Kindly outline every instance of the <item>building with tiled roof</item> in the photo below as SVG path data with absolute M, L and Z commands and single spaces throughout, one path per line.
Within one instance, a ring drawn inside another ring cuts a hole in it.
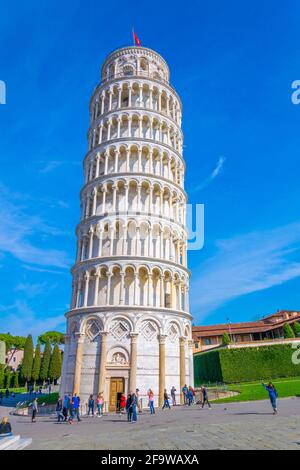
M 232 323 L 222 324 L 207 326 L 193 326 L 192 332 L 194 343 L 194 352 L 204 351 L 221 346 L 223 335 L 226 331 L 228 333 L 233 344 L 254 343 L 268 340 L 276 342 L 277 341 L 283 339 L 283 327 L 285 323 L 293 324 L 295 322 L 300 320 L 300 311 L 291 311 L 283 310 L 265 317 L 257 321 L 250 322 Z

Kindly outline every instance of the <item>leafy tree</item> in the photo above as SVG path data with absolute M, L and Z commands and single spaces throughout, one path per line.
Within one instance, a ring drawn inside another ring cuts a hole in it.
M 26 340 L 26 337 L 20 336 L 14 336 L 9 333 L 0 333 L 0 340 L 4 341 L 6 344 L 6 350 L 13 349 L 11 348 L 20 349 L 24 349 Z
M 40 343 L 38 343 L 36 347 L 35 352 L 33 363 L 32 374 L 32 378 L 34 382 L 34 386 L 36 385 L 36 381 L 40 378 L 41 364 L 41 352 Z
M 62 364 L 61 355 L 59 348 L 57 344 L 55 344 L 53 350 L 50 363 L 49 372 L 49 377 L 51 381 L 55 381 L 56 380 L 60 377 Z
M 6 351 L 8 351 L 13 345 L 13 336 L 9 333 L 1 333 L 0 336 L 0 340 L 5 342 L 6 346 Z
M 24 357 L 22 363 L 22 369 L 21 367 L 22 374 L 25 380 L 25 387 L 27 387 L 27 382 L 31 380 L 32 374 L 33 357 L 34 353 L 34 349 L 32 337 L 33 336 L 29 335 L 28 336 L 25 343 L 24 352 Z
M 294 332 L 290 325 L 287 323 L 285 323 L 283 327 L 283 332 L 284 338 L 294 338 L 295 336 Z
M 63 333 L 55 331 L 48 331 L 50 332 L 45 332 L 45 333 L 39 336 L 38 340 L 40 343 L 45 345 L 47 340 L 48 339 L 52 345 L 59 344 L 64 344 L 64 337 L 65 335 Z
M 296 321 L 292 326 L 296 337 L 300 337 L 300 323 Z
M 222 345 L 229 345 L 231 343 L 229 335 L 227 332 L 224 332 L 222 340 Z
M 5 371 L 5 366 L 4 364 L 0 364 L 0 389 L 3 388 L 4 388 L 4 380 L 5 376 L 4 369 Z
M 13 336 L 13 347 L 16 349 L 24 349 L 26 341 L 26 337 L 20 336 Z
M 19 388 L 19 373 L 20 372 L 16 371 L 15 372 L 13 375 L 13 384 L 12 382 L 13 388 Z
M 44 385 L 45 380 L 48 379 L 49 375 L 49 368 L 51 356 L 51 345 L 48 337 L 46 340 L 44 351 L 43 354 L 43 358 L 41 364 L 40 374 L 40 378 L 43 382 Z

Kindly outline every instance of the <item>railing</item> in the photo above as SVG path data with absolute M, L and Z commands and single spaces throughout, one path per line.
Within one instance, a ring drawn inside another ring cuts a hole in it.
M 106 77 L 103 77 L 101 83 L 102 84 L 113 79 L 121 78 L 125 77 L 126 78 L 141 78 L 139 77 L 150 78 L 151 80 L 155 80 L 163 83 L 169 85 L 169 81 L 158 75 L 159 76 L 152 76 L 149 71 L 139 70 L 138 73 L 133 73 L 131 74 L 122 72 L 118 73 L 114 73 Z

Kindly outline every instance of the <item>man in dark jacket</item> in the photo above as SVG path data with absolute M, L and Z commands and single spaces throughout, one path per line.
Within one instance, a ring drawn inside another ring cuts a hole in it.
M 205 403 L 207 403 L 210 410 L 211 406 L 208 400 L 208 395 L 207 390 L 204 385 L 203 386 L 202 384 L 200 389 L 202 393 L 202 408 L 204 408 Z

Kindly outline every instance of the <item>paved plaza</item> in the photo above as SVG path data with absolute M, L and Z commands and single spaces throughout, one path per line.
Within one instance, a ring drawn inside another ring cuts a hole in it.
M 164 411 L 159 411 L 152 417 L 148 411 L 144 411 L 137 423 L 127 423 L 125 415 L 110 414 L 101 418 L 83 417 L 81 423 L 72 425 L 65 423 L 57 423 L 53 417 L 39 417 L 37 424 L 31 424 L 29 417 L 10 416 L 14 434 L 20 434 L 24 437 L 33 437 L 32 445 L 27 449 L 56 449 L 125 450 L 141 449 L 146 450 L 157 449 L 161 450 L 236 449 L 300 449 L 300 399 L 296 398 L 279 400 L 279 415 L 272 416 L 270 403 L 266 401 L 212 405 L 212 409 L 202 409 L 197 405 L 187 408 L 181 407 Z M 0 416 L 7 414 L 8 408 L 0 407 Z

